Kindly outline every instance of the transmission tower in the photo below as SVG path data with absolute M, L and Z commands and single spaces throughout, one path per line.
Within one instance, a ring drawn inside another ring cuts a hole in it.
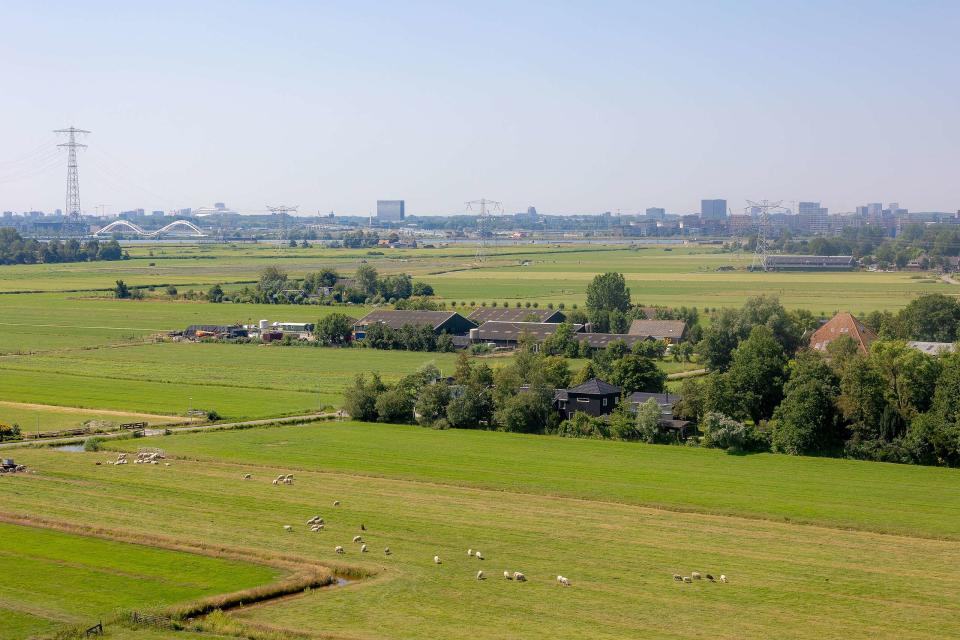
M 67 149 L 68 153 L 67 176 L 65 214 L 69 221 L 80 223 L 82 215 L 79 194 L 79 186 L 77 156 L 76 152 L 77 148 L 84 148 L 88 146 L 76 141 L 77 134 L 85 135 L 91 132 L 71 126 L 65 129 L 55 130 L 55 134 L 67 134 L 67 142 L 57 145 Z
M 490 216 L 492 212 L 502 212 L 502 204 L 497 201 L 482 199 L 466 202 L 467 211 L 478 211 L 477 226 L 479 241 L 475 258 L 477 262 L 482 262 L 486 259 L 487 249 L 487 239 L 485 233 L 485 227 L 488 225 Z
M 289 214 L 297 211 L 298 206 L 288 206 L 284 205 L 274 206 L 267 205 L 267 209 L 270 210 L 273 215 L 279 216 L 280 226 L 280 239 L 284 241 L 287 240 L 287 218 Z
M 772 202 L 767 200 L 756 202 L 747 199 L 748 206 L 744 210 L 751 214 L 759 209 L 760 217 L 757 227 L 757 240 L 753 259 L 749 271 L 762 271 L 766 269 L 766 260 L 769 252 L 770 226 L 770 210 L 782 211 L 786 210 L 781 201 Z

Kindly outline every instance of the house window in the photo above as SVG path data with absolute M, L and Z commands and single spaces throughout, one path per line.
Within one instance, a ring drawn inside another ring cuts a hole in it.
M 581 403 L 589 403 L 590 401 L 590 399 L 589 398 L 579 397 L 576 400 Z
M 606 407 L 607 405 L 608 400 L 607 398 L 603 398 L 603 406 Z

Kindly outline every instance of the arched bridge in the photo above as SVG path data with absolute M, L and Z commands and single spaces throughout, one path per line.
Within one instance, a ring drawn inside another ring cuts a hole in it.
M 137 225 L 131 222 L 124 220 L 117 220 L 110 223 L 97 231 L 94 235 L 110 235 L 115 232 L 130 232 L 139 236 L 147 238 L 158 238 L 167 235 L 180 234 L 195 237 L 205 237 L 206 235 L 201 229 L 191 222 L 186 220 L 177 220 L 157 230 L 148 232 Z

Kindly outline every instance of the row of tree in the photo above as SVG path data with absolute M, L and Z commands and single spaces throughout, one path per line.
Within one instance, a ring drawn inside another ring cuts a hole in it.
M 94 239 L 81 242 L 75 239 L 42 241 L 23 238 L 13 227 L 0 228 L 0 264 L 66 263 L 71 262 L 101 261 L 111 261 L 125 259 L 129 257 L 116 240 L 104 242 Z

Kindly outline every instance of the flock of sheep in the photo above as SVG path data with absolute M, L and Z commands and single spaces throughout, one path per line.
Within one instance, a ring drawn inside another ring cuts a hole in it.
M 678 574 L 673 574 L 673 579 L 678 582 L 689 584 L 696 580 L 706 579 L 708 581 L 713 582 L 718 581 L 725 584 L 729 581 L 725 575 L 721 574 L 717 580 L 714 576 L 708 573 L 702 576 L 700 572 L 695 571 L 689 576 L 682 576 Z
M 165 454 L 161 451 L 151 451 L 141 450 L 135 455 L 134 464 L 152 464 L 157 465 L 160 461 L 165 459 Z M 120 452 L 115 461 L 107 461 L 106 464 L 111 465 L 125 465 L 129 463 L 126 452 Z M 99 466 L 101 463 L 98 461 L 94 463 Z M 167 466 L 170 466 L 170 463 L 163 463 Z
M 316 533 L 324 531 L 326 522 L 320 515 L 314 515 L 305 522 L 310 531 Z M 503 570 L 503 577 L 507 580 L 526 583 L 527 579 L 523 573 L 516 571 Z M 289 485 L 293 484 L 293 474 L 280 474 L 272 481 L 273 485 L 285 484 Z M 361 553 L 367 553 L 369 550 L 368 546 L 361 535 L 354 535 L 352 542 L 360 545 L 359 549 Z M 484 557 L 481 551 L 470 548 L 467 552 L 468 557 L 483 561 Z M 568 587 L 572 584 L 569 579 L 561 575 L 556 575 L 557 584 Z M 337 555 L 344 555 L 346 551 L 343 545 L 338 545 L 333 549 Z M 487 579 L 483 570 L 478 570 L 476 574 L 476 580 L 481 581 Z M 434 564 L 441 565 L 442 561 L 439 555 L 434 555 L 433 560 Z M 283 525 L 284 532 L 293 532 L 293 525 Z M 389 547 L 385 547 L 383 555 L 388 556 L 392 553 Z M 248 473 L 243 475 L 244 480 L 252 480 L 252 475 Z M 340 506 L 340 501 L 336 499 L 333 503 L 334 508 Z M 360 531 L 366 531 L 365 525 L 360 523 Z

